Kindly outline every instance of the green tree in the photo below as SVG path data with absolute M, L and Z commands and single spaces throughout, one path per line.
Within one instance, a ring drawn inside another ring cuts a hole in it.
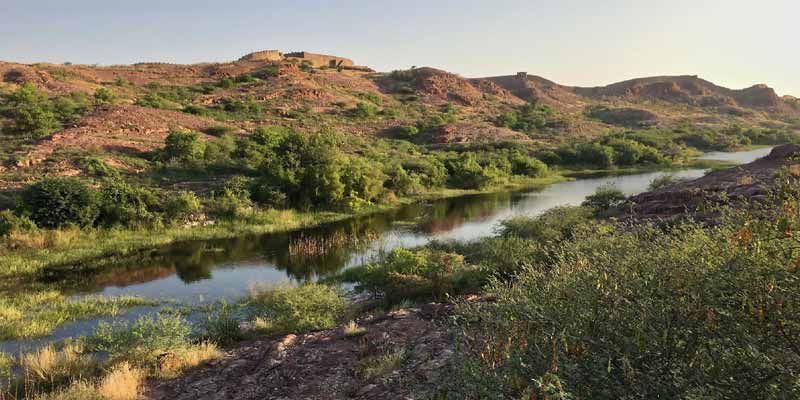
M 108 105 L 116 103 L 116 96 L 113 92 L 106 88 L 99 88 L 95 91 L 94 96 L 95 104 L 100 105 Z
M 204 150 L 204 144 L 199 139 L 199 134 L 188 131 L 174 131 L 169 133 L 165 141 L 164 154 L 167 160 L 173 160 L 190 161 L 202 158 Z
M 50 228 L 57 228 L 69 225 L 74 225 L 84 227 L 92 225 L 99 213 L 96 194 L 82 182 L 75 178 L 45 178 L 35 183 L 30 185 L 23 190 L 21 198 L 24 211 L 39 227 Z
M 46 94 L 42 93 L 31 82 L 26 82 L 8 96 L 8 101 L 7 106 L 9 110 L 9 115 L 12 121 L 11 131 L 21 134 L 30 135 L 34 137 L 40 137 L 48 134 L 59 127 L 53 108 L 52 104 Z

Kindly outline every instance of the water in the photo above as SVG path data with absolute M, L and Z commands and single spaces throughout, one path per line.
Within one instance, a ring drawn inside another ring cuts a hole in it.
M 707 160 L 724 161 L 739 164 L 748 163 L 769 154 L 772 149 L 771 147 L 766 147 L 748 151 L 736 152 L 712 152 L 706 153 L 697 159 Z
M 181 304 L 195 304 L 223 299 L 233 300 L 246 294 L 254 284 L 311 281 L 334 274 L 346 268 L 365 263 L 396 247 L 415 247 L 437 240 L 469 241 L 493 235 L 499 221 L 516 216 L 534 216 L 554 207 L 579 204 L 599 187 L 612 185 L 629 195 L 645 191 L 653 179 L 668 174 L 690 179 L 701 177 L 707 170 L 692 169 L 672 172 L 656 172 L 582 179 L 554 184 L 537 191 L 510 192 L 468 196 L 406 206 L 393 211 L 356 218 L 319 227 L 284 233 L 182 243 L 140 254 L 127 265 L 91 276 L 69 277 L 63 281 L 64 286 L 73 288 L 75 296 L 98 294 L 110 296 L 133 295 L 162 299 Z M 0 343 L 0 350 L 18 352 L 21 346 L 34 346 L 45 342 L 88 333 L 99 320 L 69 323 L 57 329 L 51 337 L 33 341 L 10 341 Z M 319 254 L 292 254 L 289 244 L 307 240 L 318 240 L 331 237 L 362 238 L 359 244 L 345 242 Z M 769 148 L 736 153 L 710 153 L 701 158 L 747 163 L 768 153 Z M 132 310 L 123 317 L 130 320 L 153 309 L 144 307 Z

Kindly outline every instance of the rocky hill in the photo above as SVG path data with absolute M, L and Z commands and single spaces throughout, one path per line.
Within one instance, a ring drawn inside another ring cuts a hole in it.
M 760 84 L 741 90 L 726 89 L 694 76 L 669 76 L 636 79 L 594 88 L 571 87 L 525 73 L 507 76 L 470 79 L 430 67 L 387 73 L 375 72 L 346 58 L 303 52 L 284 53 L 272 50 L 251 53 L 233 62 L 185 65 L 154 63 L 113 66 L 0 63 L 0 111 L 7 96 L 28 82 L 55 101 L 67 97 L 90 102 L 99 89 L 112 99 L 99 105 L 78 107 L 77 117 L 63 121 L 45 137 L 37 136 L 34 140 L 4 140 L 0 171 L 44 166 L 44 173 L 64 171 L 62 154 L 91 151 L 111 153 L 151 151 L 170 129 L 181 128 L 203 131 L 220 127 L 243 133 L 265 125 L 289 126 L 305 132 L 326 126 L 351 135 L 392 137 L 399 126 L 415 125 L 427 131 L 413 139 L 420 144 L 442 145 L 505 140 L 529 141 L 548 147 L 582 138 L 596 137 L 611 130 L 647 128 L 669 129 L 689 126 L 701 129 L 722 130 L 734 126 L 794 130 L 800 129 L 800 100 L 790 96 L 778 97 L 773 89 Z M 546 120 L 534 131 L 513 131 L 498 124 L 499 117 L 513 113 L 532 101 L 547 108 L 540 111 Z M 0 128 L 10 132 L 10 119 L 0 112 Z

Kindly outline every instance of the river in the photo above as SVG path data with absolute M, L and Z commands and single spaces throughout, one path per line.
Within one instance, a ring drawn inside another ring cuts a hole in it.
M 175 304 L 191 305 L 224 299 L 233 300 L 244 295 L 255 284 L 311 281 L 334 274 L 346 268 L 371 261 L 393 248 L 420 246 L 435 240 L 469 241 L 493 235 L 499 221 L 516 216 L 534 216 L 554 207 L 579 204 L 599 187 L 611 185 L 630 195 L 645 191 L 652 180 L 664 175 L 693 179 L 702 176 L 708 171 L 700 168 L 676 171 L 639 173 L 628 175 L 587 178 L 550 185 L 540 190 L 497 193 L 458 197 L 405 206 L 388 212 L 355 218 L 318 227 L 283 233 L 214 240 L 181 243 L 146 252 L 129 264 L 94 275 L 65 281 L 65 286 L 73 287 L 77 296 L 100 294 L 109 296 L 134 295 L 165 300 Z M 99 320 L 107 320 L 111 317 L 70 323 L 57 328 L 52 336 L 34 340 L 0 342 L 0 350 L 14 353 L 23 348 L 90 332 Z M 769 148 L 731 153 L 707 153 L 701 159 L 722 160 L 739 163 L 748 163 L 769 153 Z M 150 306 L 130 310 L 123 318 L 131 319 L 154 310 Z M 313 249 L 304 251 L 297 248 Z

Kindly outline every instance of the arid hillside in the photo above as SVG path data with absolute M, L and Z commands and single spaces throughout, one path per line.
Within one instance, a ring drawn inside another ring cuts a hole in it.
M 692 75 L 643 78 L 592 88 L 569 87 L 523 72 L 510 76 L 467 79 L 452 73 L 428 67 L 382 73 L 363 67 L 346 58 L 302 52 L 287 53 L 271 50 L 252 53 L 232 62 L 185 65 L 150 63 L 112 66 L 0 63 L 0 99 L 6 99 L 24 85 L 32 85 L 55 103 L 57 122 L 20 140 L 23 128 L 15 127 L 8 111 L 15 106 L 7 100 L 0 100 L 0 124 L 3 128 L 0 172 L 75 174 L 74 157 L 89 152 L 99 152 L 108 162 L 157 149 L 170 129 L 186 129 L 208 133 L 230 132 L 243 135 L 261 126 L 286 126 L 305 132 L 328 128 L 350 135 L 408 139 L 418 144 L 436 146 L 504 141 L 524 141 L 547 148 L 578 140 L 590 140 L 608 132 L 629 129 L 703 129 L 718 132 L 733 129 L 776 129 L 794 132 L 800 127 L 800 101 L 790 96 L 778 97 L 773 89 L 760 84 L 741 90 L 726 89 Z M 15 185 L 9 181 L 21 178 L 0 178 L 0 186 Z

